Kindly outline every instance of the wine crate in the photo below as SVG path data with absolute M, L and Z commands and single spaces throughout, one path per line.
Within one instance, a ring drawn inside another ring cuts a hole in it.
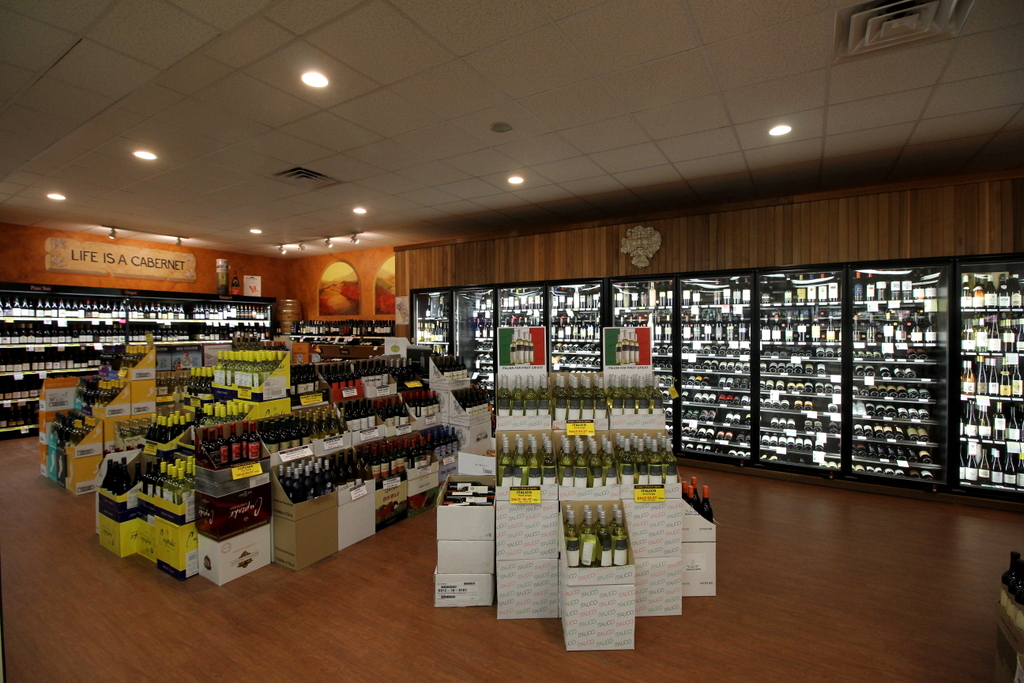
M 635 561 L 631 541 L 627 548 L 627 564 L 618 566 L 602 567 L 569 567 L 565 547 L 564 524 L 558 523 L 560 559 L 560 579 L 565 589 L 580 586 L 633 585 L 635 581 Z M 589 504 L 594 513 L 594 519 L 597 520 L 597 504 L 603 504 L 607 512 L 611 513 L 612 505 L 621 502 L 616 499 L 589 501 L 572 501 L 561 499 L 561 505 L 564 510 L 572 508 L 578 525 L 584 518 L 583 509 L 585 504 Z M 626 527 L 627 535 L 631 535 L 628 515 L 624 515 L 623 525 Z
M 137 525 L 137 554 L 154 563 L 157 561 L 157 543 L 155 521 L 155 517 L 142 510 L 142 506 L 140 505 L 139 515 L 136 521 Z
M 687 504 L 683 506 L 682 533 L 684 543 L 715 542 L 717 535 L 717 526 L 714 522 L 710 522 L 702 517 L 691 505 Z
M 439 479 L 438 475 L 439 463 L 433 462 L 424 468 L 415 468 L 407 471 L 407 516 L 412 517 L 432 509 L 436 505 L 439 494 Z
M 435 607 L 453 607 L 490 606 L 494 599 L 494 574 L 440 574 L 435 568 L 434 579 L 434 601 Z
M 279 481 L 279 465 L 272 474 L 274 562 L 293 570 L 298 571 L 338 551 L 338 492 L 334 491 L 310 501 L 291 503 Z
M 684 561 L 681 555 L 677 557 L 637 557 L 636 562 L 636 578 L 635 609 L 637 617 L 680 615 L 682 611 L 682 601 L 684 585 Z
M 635 609 L 635 586 L 630 584 L 620 585 L 591 585 L 563 586 L 560 612 L 566 649 L 570 651 L 634 649 Z
M 437 562 L 436 569 L 439 574 L 493 574 L 495 567 L 495 541 L 454 541 L 438 540 L 437 545 Z
M 131 389 L 131 415 L 137 417 L 151 414 L 156 412 L 157 401 L 156 384 L 155 379 L 131 381 L 129 385 Z
M 271 556 L 271 525 L 264 525 L 228 540 L 220 541 L 200 535 L 198 541 L 199 574 L 205 578 L 220 586 L 269 565 Z
M 493 541 L 495 537 L 495 507 L 490 505 L 467 506 L 439 505 L 437 509 L 437 540 L 474 540 Z M 451 475 L 447 480 L 451 482 L 478 482 L 482 485 L 494 486 L 494 478 L 489 476 Z
M 255 528 L 269 524 L 271 519 L 270 501 L 272 494 L 267 460 L 256 461 L 262 472 L 247 476 L 239 476 L 252 462 L 236 468 L 213 470 L 199 466 L 196 467 L 196 482 L 195 499 L 197 531 L 202 535 L 215 540 L 224 540 L 247 532 Z
M 406 472 L 402 472 L 398 476 L 373 480 L 375 500 L 375 530 L 378 532 L 406 518 L 408 501 L 408 485 Z
M 497 619 L 558 618 L 558 559 L 518 560 L 500 560 L 496 560 Z
M 540 504 L 525 504 L 513 503 L 508 500 L 508 487 L 505 487 L 503 500 L 496 491 L 495 512 L 495 522 L 496 556 L 498 560 L 555 560 L 558 556 L 558 539 L 559 511 L 557 491 L 551 497 L 542 497 Z
M 139 485 L 127 493 L 116 496 L 100 488 L 97 494 L 99 515 L 98 523 L 99 544 L 121 558 L 137 553 L 138 521 L 139 512 L 138 501 Z
M 342 485 L 338 490 L 338 508 L 337 512 L 338 520 L 338 550 L 343 549 L 373 535 L 375 531 L 375 502 L 374 487 L 373 481 L 355 486 L 351 484 Z
M 467 439 L 463 440 L 464 433 L 459 429 L 460 445 L 458 459 L 458 475 L 476 477 L 484 476 L 493 478 L 496 472 L 496 467 L 494 439 L 489 436 L 489 428 L 477 430 L 475 438 L 471 433 Z
M 685 516 L 684 508 L 692 510 L 689 504 L 680 499 L 668 499 L 664 502 L 646 503 L 636 503 L 631 496 L 623 498 L 623 509 L 626 517 L 629 521 L 630 541 L 634 555 L 637 559 L 659 557 L 674 557 L 678 558 L 682 557 L 683 527 Z
M 683 597 L 709 596 L 716 596 L 716 542 L 684 542 L 682 552 L 683 568 L 682 591 Z

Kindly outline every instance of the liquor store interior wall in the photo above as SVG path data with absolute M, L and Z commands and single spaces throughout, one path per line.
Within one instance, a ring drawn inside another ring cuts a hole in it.
M 0 281 L 21 283 L 216 294 L 217 290 L 216 263 L 218 259 L 228 259 L 231 276 L 257 275 L 261 277 L 262 296 L 301 301 L 305 317 L 391 318 L 394 314 L 394 273 L 393 250 L 389 247 L 365 249 L 321 256 L 276 258 L 119 238 L 111 240 L 104 234 L 93 234 L 0 223 Z M 47 264 L 48 244 L 53 247 L 55 240 L 64 240 L 68 245 L 77 243 L 86 251 L 90 245 L 105 247 L 111 244 L 128 249 L 153 250 L 195 256 L 194 281 L 124 276 L 73 271 L 77 267 L 71 262 L 68 270 L 51 270 Z M 337 315 L 322 315 L 319 300 L 324 293 L 329 303 L 336 303 L 339 298 L 329 299 L 332 285 L 340 286 L 353 282 L 356 287 L 337 309 Z M 330 280 L 337 272 L 341 272 L 337 281 Z M 346 264 L 341 267 L 330 268 L 335 264 Z
M 396 248 L 397 292 L 401 296 L 413 289 L 594 277 L 647 275 L 839 262 L 1017 252 L 1024 251 L 1024 168 L 1000 176 L 974 177 L 843 191 L 650 216 L 604 225 L 568 225 L 556 229 L 482 239 L 467 238 Z M 640 224 L 658 229 L 662 244 L 647 268 L 637 268 L 619 246 L 629 229 Z

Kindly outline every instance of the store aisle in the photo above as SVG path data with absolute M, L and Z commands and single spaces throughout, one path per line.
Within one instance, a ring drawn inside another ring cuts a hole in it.
M 684 616 L 637 619 L 636 651 L 565 653 L 558 620 L 496 621 L 494 608 L 438 609 L 433 608 L 434 513 L 406 521 L 297 574 L 274 565 L 219 588 L 198 576 L 179 584 L 139 556 L 121 560 L 99 547 L 94 532 L 94 496 L 73 497 L 38 476 L 37 441 L 25 439 L 0 443 L 0 541 L 9 682 L 62 681 L 303 681 L 562 680 L 813 681 L 990 681 L 992 676 L 998 580 L 1011 547 L 1024 550 L 1024 518 L 1017 514 L 825 488 L 712 471 L 686 470 L 710 486 L 719 523 L 718 598 L 684 598 Z

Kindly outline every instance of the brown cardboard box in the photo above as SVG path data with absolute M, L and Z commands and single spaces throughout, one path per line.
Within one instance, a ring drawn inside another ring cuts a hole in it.
M 333 554 L 338 551 L 338 495 L 336 491 L 310 501 L 295 504 L 291 503 L 280 484 L 277 467 L 272 475 L 274 562 L 297 571 Z
M 998 606 L 995 672 L 994 683 L 1016 683 L 1018 669 L 1024 669 L 1024 664 L 1020 663 L 1024 655 L 1024 633 L 1011 620 L 1001 606 Z

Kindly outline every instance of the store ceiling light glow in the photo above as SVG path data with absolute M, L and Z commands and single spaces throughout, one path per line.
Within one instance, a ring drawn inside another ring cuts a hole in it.
M 785 135 L 791 132 L 792 128 L 790 126 L 783 124 L 775 126 L 768 131 L 770 135 L 775 136 L 780 136 Z
M 138 158 L 146 160 L 154 160 L 158 158 L 154 153 L 148 151 L 142 150 L 133 152 L 133 155 Z
M 257 228 L 252 228 L 248 230 L 250 231 L 249 232 L 253 234 L 262 234 L 262 230 Z
M 57 193 L 50 193 L 45 196 L 53 200 L 62 201 L 66 199 L 64 195 Z
M 512 184 L 520 184 L 524 182 L 523 178 L 519 176 L 512 176 L 508 178 L 508 182 Z
M 301 76 L 303 82 L 312 87 L 320 88 L 328 86 L 329 81 L 325 76 L 317 72 L 307 72 Z
M 367 213 L 367 209 L 366 209 L 362 207 L 355 207 L 354 209 L 353 207 L 353 212 L 357 214 L 363 214 Z

